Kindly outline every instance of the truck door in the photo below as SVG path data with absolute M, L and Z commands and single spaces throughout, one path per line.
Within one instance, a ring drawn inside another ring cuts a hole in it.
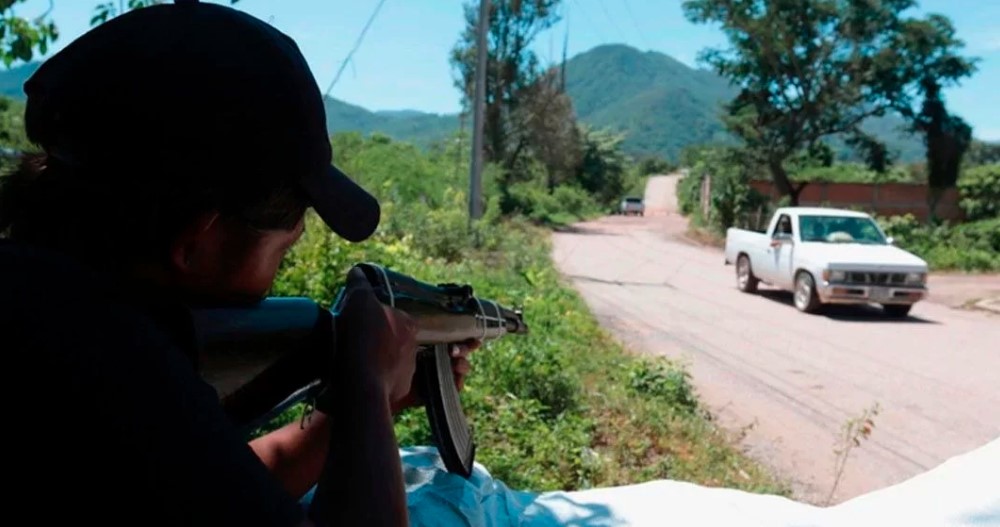
M 791 277 L 792 256 L 794 248 L 794 230 L 790 215 L 782 214 L 774 225 L 770 238 L 770 242 L 765 254 L 767 264 L 766 274 L 768 282 L 778 287 L 785 288 L 790 287 L 794 281 Z

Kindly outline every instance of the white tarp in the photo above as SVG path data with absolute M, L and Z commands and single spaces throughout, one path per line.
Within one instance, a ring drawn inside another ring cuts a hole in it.
M 486 468 L 477 464 L 470 480 L 447 473 L 433 448 L 422 447 L 401 449 L 407 487 L 412 526 L 472 526 L 476 527 L 523 526 L 688 526 L 766 526 L 770 527 L 837 526 L 956 526 L 1000 526 L 1000 442 L 999 438 L 985 446 L 949 460 L 933 469 L 896 485 L 866 494 L 831 507 L 817 507 L 777 496 L 756 494 L 729 489 L 711 488 L 678 481 L 660 480 L 642 484 L 568 492 L 529 493 L 513 490 L 491 477 Z

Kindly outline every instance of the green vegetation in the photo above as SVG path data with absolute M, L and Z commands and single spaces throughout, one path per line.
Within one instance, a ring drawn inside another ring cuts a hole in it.
M 59 39 L 60 33 L 56 24 L 50 17 L 55 4 L 50 1 L 48 10 L 38 17 L 29 19 L 18 15 L 19 5 L 28 0 L 6 0 L 0 3 L 0 59 L 8 68 L 16 61 L 29 62 L 38 55 L 45 56 L 50 45 Z M 128 11 L 166 2 L 168 0 L 139 0 L 95 1 L 92 17 L 89 22 L 92 27 Z M 240 0 L 229 0 L 229 4 L 236 4 Z
M 932 270 L 991 271 L 1000 271 L 1000 217 L 951 226 L 947 224 L 933 225 L 921 224 L 910 214 L 878 219 L 886 233 L 894 237 L 896 245 L 911 251 L 927 261 Z
M 944 224 L 922 225 L 911 215 L 878 219 L 887 233 L 895 238 L 897 244 L 926 259 L 932 268 L 938 270 L 956 269 L 966 271 L 1000 271 L 1000 163 L 965 168 L 957 183 L 961 198 L 960 205 L 965 213 L 967 222 L 955 225 Z
M 36 71 L 41 63 L 33 62 L 32 63 L 24 64 L 1 71 L 0 72 L 0 97 L 7 97 L 15 99 L 24 99 L 23 85 L 32 74 Z
M 769 173 L 778 191 L 796 205 L 804 184 L 793 184 L 789 174 L 798 157 L 826 158 L 823 164 L 830 165 L 829 141 L 840 137 L 876 171 L 882 172 L 892 163 L 892 156 L 882 139 L 870 133 L 861 126 L 870 118 L 895 113 L 905 118 L 909 128 L 923 135 L 927 149 L 928 182 L 932 190 L 932 217 L 937 199 L 956 181 L 963 154 L 971 143 L 972 131 L 961 119 L 947 112 L 939 91 L 974 73 L 976 61 L 959 55 L 963 45 L 949 19 L 935 13 L 919 19 L 905 13 L 917 3 L 913 0 L 886 2 L 845 2 L 834 0 L 688 0 L 683 3 L 684 14 L 693 23 L 718 25 L 727 38 L 727 47 L 703 50 L 700 58 L 740 90 L 725 106 L 725 129 L 739 139 L 742 149 Z
M 685 145 L 726 140 L 726 135 L 718 116 L 721 103 L 736 94 L 721 78 L 710 72 L 694 70 L 664 54 L 653 52 L 643 53 L 626 45 L 603 45 L 571 58 L 566 65 L 566 88 L 574 103 L 574 108 L 582 121 L 626 133 L 625 148 L 637 154 L 656 154 L 669 159 L 675 159 Z
M 448 140 L 457 140 L 460 123 L 457 115 L 441 115 L 412 111 L 390 111 L 374 112 L 328 96 L 325 100 L 325 111 L 329 133 L 350 132 L 358 132 L 363 134 L 382 133 L 396 140 L 409 142 L 426 149 L 436 143 Z M 463 139 L 467 151 L 472 146 L 467 137 Z M 472 128 L 467 122 L 466 129 Z
M 456 166 L 454 152 L 425 155 L 413 146 L 393 142 L 384 137 L 363 138 L 357 134 L 343 134 L 333 137 L 340 166 L 376 192 L 385 205 L 385 219 L 372 241 L 354 245 L 339 241 L 311 216 L 305 236 L 293 249 L 276 282 L 274 294 L 304 294 L 329 303 L 347 268 L 356 261 L 375 261 L 428 281 L 461 281 L 473 284 L 477 293 L 511 305 L 523 306 L 532 333 L 491 343 L 471 356 L 474 369 L 463 393 L 463 402 L 479 444 L 477 460 L 512 488 L 538 490 L 577 489 L 669 478 L 764 492 L 788 493 L 787 489 L 735 449 L 731 439 L 707 421 L 682 367 L 667 361 L 634 357 L 603 332 L 579 296 L 562 280 L 550 261 L 548 232 L 518 217 L 499 218 L 494 200 L 470 237 L 466 231 L 465 198 L 459 182 L 465 177 L 465 166 Z M 402 445 L 430 444 L 431 439 L 422 408 L 399 415 L 397 429 Z M 299 415 L 292 411 L 275 424 L 295 419 Z
M 749 182 L 760 173 L 759 167 L 745 157 L 743 151 L 734 147 L 711 147 L 689 150 L 685 156 L 687 161 L 691 163 L 688 176 L 683 178 L 679 183 L 677 191 L 678 205 L 682 214 L 690 216 L 694 227 L 707 229 L 712 235 L 723 235 L 726 229 L 733 226 L 746 226 L 746 219 L 750 213 L 770 206 L 767 198 L 751 188 Z M 711 182 L 708 212 L 707 217 L 701 207 L 701 191 L 704 179 L 711 174 Z
M 958 187 L 961 197 L 960 205 L 964 210 L 968 220 L 973 221 L 1000 217 L 1000 162 L 992 164 L 973 167 L 966 170 L 958 182 Z
M 599 46 L 571 58 L 566 64 L 566 90 L 572 100 L 578 119 L 592 126 L 601 127 L 625 134 L 623 150 L 635 156 L 652 155 L 676 161 L 685 147 L 707 143 L 735 144 L 735 139 L 728 134 L 720 117 L 725 103 L 738 93 L 726 80 L 710 71 L 691 68 L 665 54 L 653 51 L 643 52 L 625 45 L 615 44 Z M 919 141 L 902 128 L 903 120 L 889 115 L 865 120 L 862 129 L 885 142 L 890 152 L 903 161 L 919 160 L 923 155 L 923 148 Z M 858 160 L 858 156 L 838 137 L 830 140 L 839 160 Z

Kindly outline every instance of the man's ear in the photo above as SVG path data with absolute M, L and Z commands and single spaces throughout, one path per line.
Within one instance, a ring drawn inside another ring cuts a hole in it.
M 214 211 L 198 214 L 176 237 L 170 248 L 170 261 L 173 273 L 189 274 L 202 264 L 202 259 L 211 252 L 213 247 L 217 247 L 217 242 L 220 237 L 219 212 Z

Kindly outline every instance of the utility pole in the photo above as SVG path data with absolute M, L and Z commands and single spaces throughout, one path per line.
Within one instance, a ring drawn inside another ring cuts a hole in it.
M 470 175 L 469 208 L 470 221 L 479 219 L 482 215 L 482 187 L 481 176 L 483 160 L 483 135 L 485 106 L 486 78 L 486 72 L 488 52 L 487 47 L 487 35 L 489 24 L 490 0 L 480 0 L 480 9 L 478 21 L 477 62 L 475 73 L 476 79 L 473 106 L 473 134 Z

